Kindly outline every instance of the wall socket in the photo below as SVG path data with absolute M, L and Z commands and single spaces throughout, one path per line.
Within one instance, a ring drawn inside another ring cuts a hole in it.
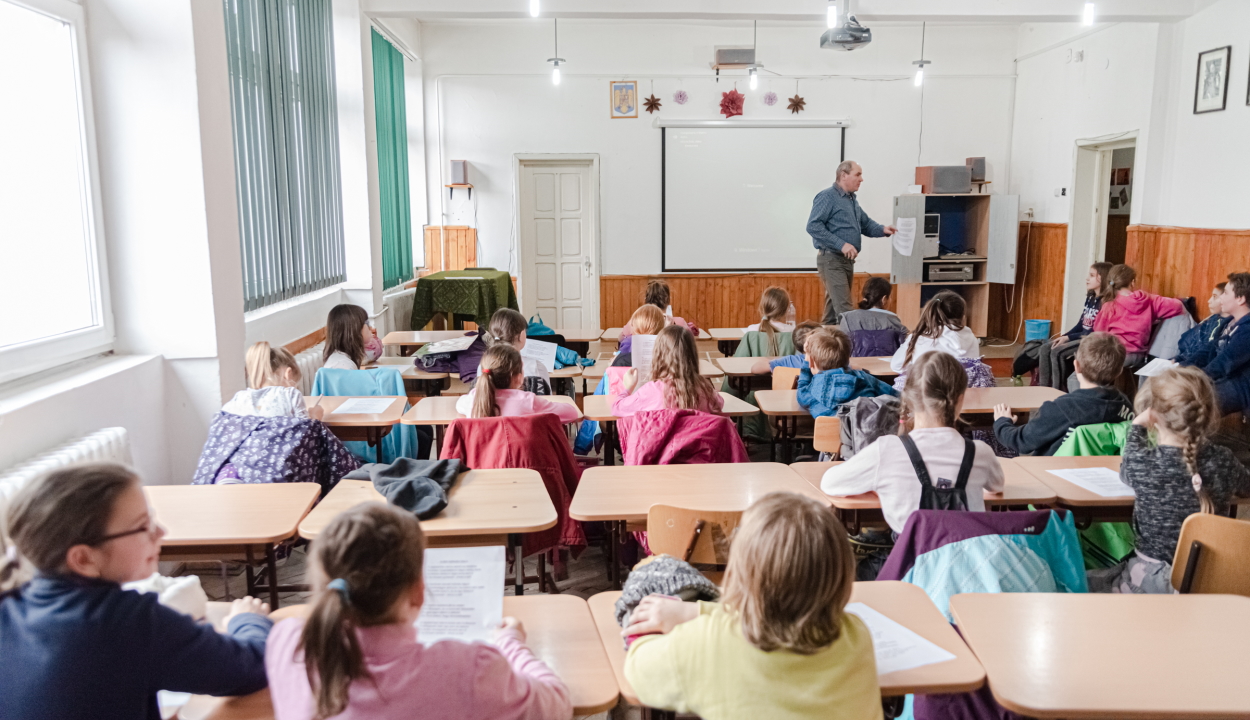
M 1066 196 L 1066 188 L 1055 188 L 1054 193 L 1055 197 L 1061 197 Z

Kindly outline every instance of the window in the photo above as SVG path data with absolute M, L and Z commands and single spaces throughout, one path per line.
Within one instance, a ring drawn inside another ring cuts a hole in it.
M 0 252 L 4 265 L 4 281 L 0 283 L 0 306 L 5 309 L 0 325 L 0 382 L 110 349 L 112 340 L 93 143 L 88 77 L 81 7 L 61 0 L 0 0 L 0 94 L 5 108 L 0 113 Z
M 252 310 L 345 281 L 345 265 L 330 0 L 225 0 L 226 25 L 246 310 Z
M 382 239 L 383 289 L 389 289 L 413 278 L 413 274 L 407 133 L 404 76 L 404 56 L 376 30 L 371 29 L 375 111 Z

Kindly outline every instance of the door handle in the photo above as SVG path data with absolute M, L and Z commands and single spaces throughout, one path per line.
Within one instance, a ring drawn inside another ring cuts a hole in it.
M 590 258 L 588 256 L 584 261 L 585 273 L 587 278 L 592 277 L 593 273 L 593 266 Z

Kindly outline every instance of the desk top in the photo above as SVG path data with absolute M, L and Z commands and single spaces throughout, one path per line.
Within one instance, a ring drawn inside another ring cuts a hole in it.
M 162 546 L 261 544 L 277 542 L 294 536 L 297 527 L 319 496 L 321 486 L 315 483 L 274 483 L 270 484 L 184 485 L 145 486 L 144 490 L 155 517 L 167 530 Z
M 763 375 L 752 371 L 754 364 L 760 360 L 771 360 L 775 357 L 724 357 L 714 360 L 726 374 L 732 376 L 740 376 Z M 890 366 L 891 357 L 857 357 L 850 359 L 850 366 L 854 369 L 863 370 L 875 376 L 887 377 L 899 375 Z
M 605 329 L 598 339 L 611 342 L 620 343 L 620 338 L 623 328 L 619 327 Z M 709 340 L 713 337 L 705 330 L 700 327 L 696 340 Z
M 594 467 L 585 470 L 570 506 L 570 516 L 581 521 L 620 520 L 643 523 L 652 504 L 662 504 L 709 511 L 742 511 L 766 494 L 781 491 L 795 492 L 829 504 L 829 498 L 779 463 L 730 463 L 722 464 Z
M 858 582 L 854 584 L 851 601 L 864 603 L 955 655 L 955 659 L 922 667 L 880 675 L 878 679 L 883 697 L 917 693 L 951 693 L 975 690 L 984 683 L 985 674 L 977 659 L 921 589 L 909 583 L 882 581 L 878 582 Z M 624 674 L 626 653 L 615 617 L 614 605 L 621 592 L 612 591 L 595 594 L 587 601 L 622 696 L 630 704 L 639 705 L 638 700 Z
M 890 365 L 892 357 L 886 356 L 882 357 L 870 356 L 864 357 L 854 357 L 850 359 L 850 365 L 853 369 L 857 369 L 865 371 L 872 375 L 880 377 L 891 377 L 899 375 Z
M 611 422 L 618 419 L 611 413 L 611 406 L 617 396 L 609 395 L 585 395 L 583 399 L 583 409 L 585 418 L 593 421 Z M 724 404 L 720 414 L 731 417 L 754 415 L 759 412 L 759 408 L 728 393 L 719 392 Z
M 601 331 L 597 329 L 579 328 L 554 328 L 554 334 L 563 336 L 567 342 L 590 342 L 598 340 L 601 336 Z M 542 340 L 542 336 L 532 336 L 536 340 Z
M 1025 469 L 1015 464 L 1013 460 L 999 459 L 1005 473 L 1005 487 L 1002 493 L 984 492 L 986 506 L 1039 504 L 1048 505 L 1056 502 L 1056 493 Z M 790 469 L 818 489 L 824 473 L 828 468 L 838 465 L 840 461 L 827 462 L 802 462 L 789 465 Z M 830 497 L 832 504 L 838 509 L 880 509 L 880 500 L 875 492 L 850 496 Z
M 748 357 L 722 357 L 715 359 L 715 362 L 726 375 L 733 376 L 750 376 L 758 374 L 753 372 L 752 368 L 757 361 L 762 360 L 769 360 L 774 358 Z
M 956 594 L 949 605 L 962 635 L 984 665 L 994 697 L 1009 710 L 1034 718 L 1207 718 L 1250 717 L 1250 683 L 1246 682 L 1245 669 L 1250 666 L 1250 598 L 1227 595 L 1144 595 L 1039 593 Z
M 498 470 L 474 470 L 460 474 L 448 494 L 448 506 L 437 517 L 420 522 L 426 536 L 502 535 L 540 531 L 554 526 L 557 520 L 556 512 L 541 477 L 536 471 L 525 469 L 502 469 Z M 340 513 L 357 505 L 368 502 L 386 503 L 385 498 L 375 490 L 371 482 L 363 480 L 341 480 L 299 525 L 298 530 L 301 537 L 312 540 Z
M 434 396 L 421 398 L 409 411 L 402 416 L 401 423 L 409 425 L 448 425 L 455 420 L 467 417 L 457 412 L 455 406 L 460 396 Z M 576 403 L 571 398 L 561 395 L 545 396 L 549 400 L 566 404 L 576 407 Z
M 1085 489 L 1049 472 L 1049 470 L 1102 467 L 1120 472 L 1121 456 L 1095 456 L 1061 457 L 1018 457 L 1011 461 L 1003 461 L 1014 463 L 1031 474 L 1055 493 L 1060 503 L 1074 507 L 1089 506 L 1132 506 L 1135 500 L 1133 496 L 1115 497 L 1105 497 Z
M 600 379 L 605 375 L 608 368 L 612 366 L 614 359 L 610 357 L 606 359 L 598 359 L 594 365 L 581 368 L 581 375 L 586 378 L 596 380 Z M 700 358 L 699 363 L 699 372 L 701 376 L 712 379 L 721 377 L 726 373 L 712 361 Z
M 801 406 L 797 400 L 797 390 L 756 390 L 755 399 L 759 406 L 760 411 L 769 416 L 810 416 L 809 411 Z
M 1040 386 L 1017 387 L 969 388 L 965 396 L 963 414 L 978 413 L 991 413 L 996 404 L 1006 404 L 1014 411 L 1034 411 L 1044 402 L 1053 400 L 1063 395 L 1061 391 L 1053 388 Z
M 741 328 L 713 328 L 708 330 L 711 339 L 718 341 L 725 340 L 742 340 L 745 330 Z
M 382 340 L 383 346 L 410 346 L 419 347 L 429 343 L 458 338 L 465 336 L 466 330 L 451 330 L 449 331 L 393 331 L 386 334 Z
M 306 408 L 318 405 L 324 409 L 323 424 L 330 427 L 352 427 L 393 426 L 399 422 L 407 402 L 407 397 L 396 396 L 304 396 Z M 353 397 L 361 397 L 367 399 L 380 399 L 388 397 L 393 401 L 384 412 L 364 414 L 360 413 L 333 413 L 334 409 Z

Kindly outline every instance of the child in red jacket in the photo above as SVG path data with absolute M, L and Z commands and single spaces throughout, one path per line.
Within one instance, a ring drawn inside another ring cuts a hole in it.
M 1149 346 L 1155 322 L 1186 312 L 1179 299 L 1163 297 L 1135 289 L 1136 271 L 1123 263 L 1112 267 L 1108 274 L 1107 287 L 1103 295 L 1103 303 L 1094 324 L 1094 332 L 1109 332 L 1121 340 L 1126 349 L 1126 366 L 1141 361 Z

